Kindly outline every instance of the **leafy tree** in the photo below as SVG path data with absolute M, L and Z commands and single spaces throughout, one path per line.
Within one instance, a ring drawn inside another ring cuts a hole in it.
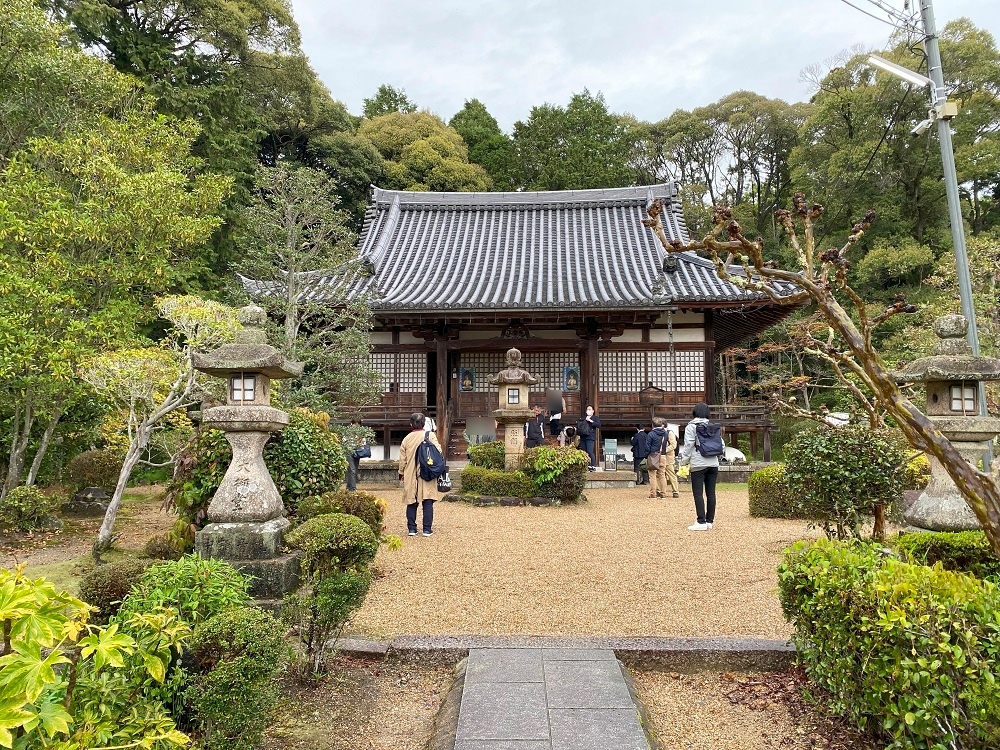
M 283 322 L 282 347 L 307 364 L 307 371 L 286 393 L 289 403 L 304 403 L 317 410 L 371 403 L 379 394 L 376 376 L 370 365 L 370 332 L 374 322 L 366 302 L 328 299 L 321 303 L 309 303 L 307 293 L 316 278 L 333 275 L 347 278 L 368 272 L 356 258 L 356 238 L 348 226 L 349 216 L 339 208 L 335 184 L 322 171 L 280 163 L 277 167 L 260 169 L 253 204 L 245 211 L 245 231 L 240 237 L 244 259 L 240 269 L 249 277 L 265 285 L 268 293 L 261 298 Z
M 566 108 L 549 104 L 534 107 L 527 121 L 515 123 L 513 140 L 520 171 L 520 185 L 529 190 L 555 190 L 618 187 L 633 184 L 635 176 L 633 163 L 638 137 L 632 118 L 623 118 L 610 112 L 602 94 L 593 95 L 586 88 L 582 93 L 574 94 Z
M 363 116 L 367 119 L 372 119 L 385 115 L 395 113 L 409 114 L 417 111 L 417 107 L 409 98 L 403 89 L 397 89 L 388 84 L 381 84 L 372 98 L 363 99 Z
M 515 188 L 513 143 L 511 138 L 501 131 L 495 119 L 478 99 L 466 100 L 462 109 L 452 117 L 449 124 L 462 138 L 468 147 L 469 161 L 484 168 L 492 180 L 494 188 L 508 190 Z
M 662 202 L 659 198 L 649 206 L 646 225 L 652 229 L 666 253 L 701 249 L 711 255 L 718 277 L 746 290 L 759 293 L 780 304 L 814 303 L 830 328 L 827 338 L 817 341 L 817 350 L 828 360 L 852 375 L 897 425 L 913 447 L 938 459 L 966 499 L 995 551 L 1000 555 L 1000 480 L 972 466 L 921 411 L 901 393 L 872 338 L 876 328 L 894 316 L 916 310 L 900 295 L 878 315 L 871 311 L 847 280 L 848 255 L 869 229 L 876 216 L 871 210 L 855 225 L 847 242 L 840 248 L 817 251 L 814 223 L 825 211 L 820 204 L 809 204 L 802 193 L 793 195 L 793 210 L 780 210 L 775 217 L 783 226 L 798 260 L 796 270 L 786 270 L 764 257 L 762 241 L 749 241 L 729 209 L 717 208 L 714 229 L 701 240 L 686 244 L 668 241 L 661 222 Z M 743 265 L 740 273 L 731 273 L 734 261 Z M 803 242 L 796 225 L 801 227 Z
M 0 9 L 0 33 L 16 52 L 0 70 L 3 107 L 10 118 L 4 121 L 0 162 L 0 377 L 0 391 L 12 407 L 6 490 L 22 481 L 29 445 L 38 445 L 29 473 L 33 479 L 61 417 L 82 392 L 73 372 L 80 362 L 103 348 L 129 342 L 139 324 L 149 319 L 148 300 L 171 284 L 172 264 L 205 241 L 219 223 L 214 214 L 230 184 L 223 176 L 198 174 L 202 163 L 189 154 L 198 127 L 158 116 L 132 79 L 66 43 L 64 29 L 48 22 L 34 5 L 19 0 Z
M 93 549 L 95 560 L 113 543 L 113 527 L 130 477 L 163 419 L 172 412 L 189 407 L 200 400 L 197 377 L 192 360 L 194 351 L 218 346 L 232 338 L 238 326 L 234 309 L 193 297 L 168 297 L 158 301 L 159 314 L 171 323 L 173 330 L 162 346 L 117 351 L 98 356 L 85 365 L 81 373 L 82 378 L 105 398 L 126 410 L 129 444 L 118 480 Z
M 438 117 L 427 112 L 400 113 L 394 112 L 363 121 L 357 133 L 372 143 L 385 160 L 385 177 L 386 187 L 405 190 L 428 191 L 468 191 L 487 190 L 490 186 L 489 176 L 481 166 L 469 163 L 467 147 L 461 136 Z

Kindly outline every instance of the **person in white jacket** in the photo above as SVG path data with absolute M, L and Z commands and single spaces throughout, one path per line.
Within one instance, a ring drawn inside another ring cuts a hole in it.
M 684 440 L 679 456 L 679 465 L 690 464 L 690 475 L 697 517 L 696 523 L 688 527 L 689 530 L 698 531 L 708 530 L 713 527 L 716 508 L 716 486 L 718 477 L 719 463 L 718 456 L 704 457 L 697 449 L 697 424 L 709 422 L 710 409 L 706 403 L 701 402 L 694 406 L 692 414 L 693 418 L 685 427 Z M 707 507 L 705 500 L 707 495 Z

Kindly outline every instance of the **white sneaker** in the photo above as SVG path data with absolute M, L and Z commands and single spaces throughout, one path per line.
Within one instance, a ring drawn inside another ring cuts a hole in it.
M 417 532 L 413 531 L 409 531 L 408 534 L 410 536 L 416 536 L 417 534 Z
M 434 532 L 425 531 L 424 533 L 423 531 L 423 536 L 428 537 L 432 536 L 432 533 Z
M 695 531 L 700 531 L 707 530 L 712 527 L 706 523 L 695 523 L 688 527 L 688 530 Z
M 711 522 L 709 522 L 705 525 L 707 525 L 708 529 L 712 529 L 714 524 Z

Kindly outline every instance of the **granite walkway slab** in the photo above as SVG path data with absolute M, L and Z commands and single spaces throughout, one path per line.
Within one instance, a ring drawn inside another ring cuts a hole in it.
M 469 653 L 458 721 L 455 750 L 649 750 L 650 745 L 642 726 L 637 708 L 614 652 L 608 649 L 566 648 L 473 648 Z

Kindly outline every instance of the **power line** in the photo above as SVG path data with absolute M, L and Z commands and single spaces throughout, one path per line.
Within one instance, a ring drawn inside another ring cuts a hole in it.
M 886 19 L 876 15 L 852 3 L 848 0 L 840 0 L 845 4 L 863 14 L 873 19 L 899 30 L 899 28 L 896 24 Z

